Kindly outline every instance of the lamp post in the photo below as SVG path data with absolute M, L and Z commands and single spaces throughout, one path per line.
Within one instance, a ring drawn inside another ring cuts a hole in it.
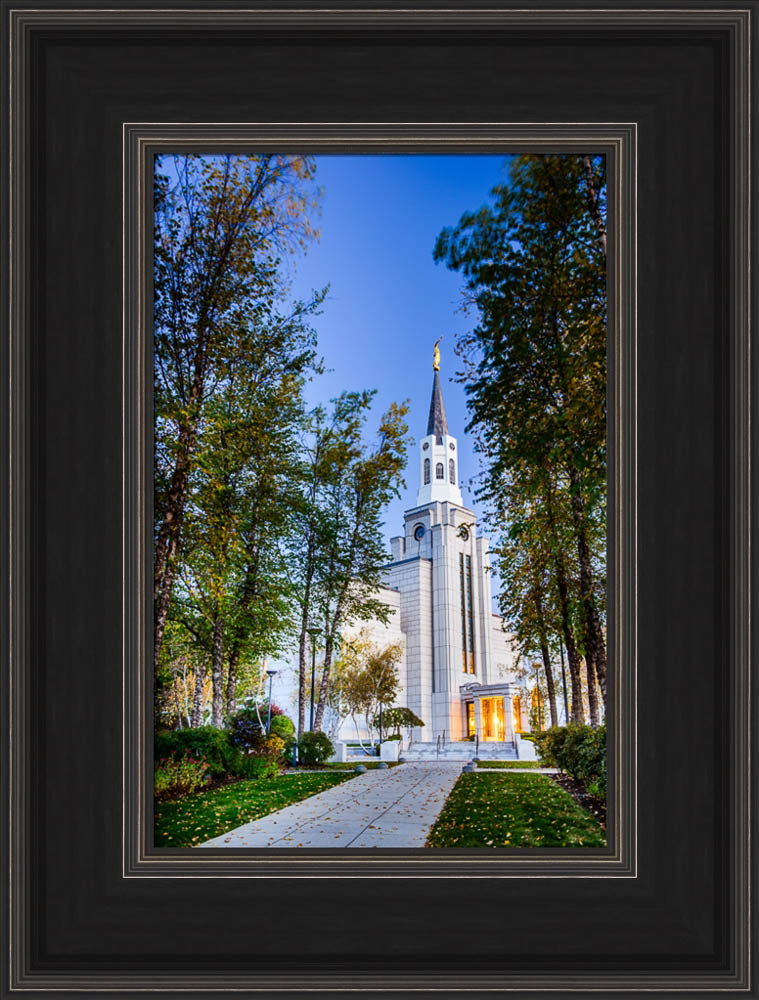
M 307 630 L 310 638 L 312 653 L 311 688 L 310 709 L 310 731 L 313 731 L 314 725 L 314 703 L 315 681 L 316 638 L 321 634 L 321 629 L 315 625 L 310 625 Z
M 271 714 L 272 692 L 272 687 L 273 677 L 277 672 L 276 670 L 269 668 L 266 672 L 269 679 L 269 696 L 268 701 L 267 724 L 267 735 L 270 735 Z
M 569 723 L 569 712 L 567 690 L 564 655 L 564 644 L 560 637 L 560 651 L 562 676 L 563 696 L 565 711 L 565 724 Z

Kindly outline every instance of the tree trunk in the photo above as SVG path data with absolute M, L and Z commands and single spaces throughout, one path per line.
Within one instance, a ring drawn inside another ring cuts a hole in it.
M 538 620 L 541 653 L 546 679 L 549 703 L 551 722 L 552 727 L 558 726 L 558 718 L 555 687 L 549 649 L 546 637 L 544 611 L 542 598 L 537 588 L 534 592 L 534 599 Z
M 592 657 L 604 701 L 606 697 L 606 654 L 605 643 L 593 594 L 593 582 L 590 553 L 587 538 L 584 501 L 582 496 L 580 476 L 577 466 L 570 463 L 568 469 L 570 484 L 570 503 L 577 548 L 580 573 L 580 594 L 585 620 L 586 644 Z M 563 360 L 560 353 L 557 361 L 565 399 L 568 395 L 567 382 Z M 561 343 L 559 335 L 556 314 L 552 322 L 557 347 Z M 546 497 L 548 507 L 551 502 L 550 478 L 547 483 Z M 555 535 L 553 514 L 550 518 L 552 529 Z M 573 715 L 574 713 L 574 687 L 573 689 Z
M 331 633 L 326 636 L 324 660 L 322 674 L 320 682 L 318 702 L 316 708 L 314 726 L 315 731 L 320 731 L 326 706 L 326 702 L 334 647 L 334 637 Z
M 298 737 L 305 731 L 306 682 L 307 672 L 307 652 L 306 639 L 308 620 L 308 606 L 304 603 L 300 635 L 299 640 L 299 672 L 298 695 Z
M 337 603 L 331 625 L 329 621 L 329 604 L 328 602 L 325 626 L 325 656 L 314 723 L 315 729 L 320 730 L 326 705 L 334 644 L 342 622 L 349 585 L 349 580 L 343 584 L 337 599 Z M 353 567 L 361 522 L 361 516 L 364 505 L 362 496 L 357 494 L 354 512 L 354 521 L 351 537 L 351 542 L 348 551 L 347 564 Z M 331 556 L 330 566 L 334 568 L 335 554 L 334 550 Z
M 194 675 L 194 683 L 193 700 L 191 720 L 191 727 L 196 728 L 201 727 L 203 720 L 203 692 L 205 676 L 205 664 L 200 660 L 195 662 Z
M 306 638 L 309 620 L 309 610 L 313 577 L 315 570 L 314 566 L 316 543 L 314 523 L 309 525 L 309 534 L 307 546 L 301 624 L 299 639 L 299 657 L 298 694 L 298 737 L 305 731 L 305 719 L 307 664 L 307 642 Z
M 176 561 L 187 496 L 192 453 L 195 446 L 197 416 L 182 426 L 179 433 L 177 455 L 165 512 L 155 545 L 154 582 L 154 664 L 157 669 L 176 571 Z M 202 369 L 196 372 L 189 398 L 189 406 L 194 409 L 200 399 L 205 355 L 199 350 L 195 364 Z
M 588 699 L 590 725 L 595 728 L 599 725 L 598 701 L 595 680 L 595 669 L 592 655 L 586 653 L 585 662 L 586 668 Z
M 558 719 L 554 680 L 548 647 L 545 642 L 541 642 L 541 653 L 546 676 L 551 722 L 552 727 L 558 726 Z
M 562 630 L 566 650 L 571 682 L 572 696 L 571 720 L 581 724 L 585 722 L 580 669 L 580 659 L 570 621 L 569 608 L 568 589 L 563 561 L 563 557 L 556 555 L 556 581 L 560 607 Z
M 226 691 L 226 712 L 228 718 L 235 714 L 236 710 L 236 695 L 237 673 L 237 667 L 239 656 L 236 649 L 231 656 L 229 661 Z
M 178 728 L 180 729 L 184 728 L 182 715 L 182 711 L 179 693 L 179 686 L 177 672 L 176 670 L 172 671 L 175 701 L 178 723 Z
M 224 698 L 223 681 L 223 619 L 218 613 L 213 625 L 212 640 L 212 725 L 219 729 L 223 727 L 223 702 Z
M 587 541 L 584 506 L 580 490 L 579 476 L 573 468 L 570 472 L 571 492 L 571 506 L 575 531 L 580 577 L 581 598 L 585 622 L 585 630 L 587 650 L 592 659 L 604 702 L 606 698 L 606 651 L 604 638 L 593 594 L 593 582 L 590 553 Z
M 553 539 L 555 572 L 555 579 L 558 595 L 562 630 L 570 674 L 572 694 L 571 720 L 580 724 L 584 723 L 585 715 L 583 706 L 580 667 L 580 658 L 571 624 L 569 604 L 569 595 L 564 556 L 556 529 L 550 483 L 546 483 L 545 500 L 549 525 Z

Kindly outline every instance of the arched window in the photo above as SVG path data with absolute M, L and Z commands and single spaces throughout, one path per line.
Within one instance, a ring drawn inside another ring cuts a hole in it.
M 424 461 L 424 472 L 423 477 L 425 485 L 430 483 L 431 473 L 430 459 L 426 458 Z
M 444 479 L 444 467 L 443 463 L 436 463 L 436 479 L 440 480 Z
M 455 485 L 455 464 L 453 459 L 449 459 L 449 477 L 450 483 Z

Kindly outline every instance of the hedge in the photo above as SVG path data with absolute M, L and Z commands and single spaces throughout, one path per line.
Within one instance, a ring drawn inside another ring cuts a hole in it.
M 534 733 L 534 742 L 539 760 L 546 766 L 556 767 L 583 783 L 589 793 L 605 800 L 606 794 L 607 759 L 606 726 L 594 727 L 570 723 L 563 727 L 552 727 L 542 733 Z
M 234 773 L 239 765 L 240 755 L 236 749 L 230 745 L 228 732 L 210 726 L 158 732 L 155 739 L 155 759 L 159 761 L 169 758 L 180 759 L 188 755 L 196 759 L 203 758 L 208 766 L 208 775 L 213 778 L 218 778 L 230 773 Z
M 298 739 L 298 758 L 301 764 L 308 766 L 321 765 L 334 753 L 334 747 L 326 734 L 320 731 L 304 731 Z

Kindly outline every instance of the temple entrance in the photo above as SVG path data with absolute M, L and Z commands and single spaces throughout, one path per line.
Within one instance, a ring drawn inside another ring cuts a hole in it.
M 474 738 L 476 731 L 476 724 L 474 703 L 469 701 L 466 705 L 467 721 L 467 738 Z
M 485 697 L 480 699 L 481 712 L 482 740 L 501 742 L 505 741 L 505 724 L 504 701 L 502 696 L 496 697 Z

